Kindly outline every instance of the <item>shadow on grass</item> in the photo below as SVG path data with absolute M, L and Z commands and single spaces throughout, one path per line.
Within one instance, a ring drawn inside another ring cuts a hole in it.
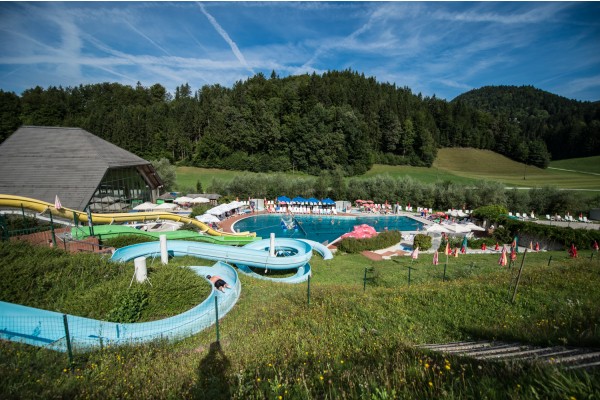
M 229 360 L 223 351 L 220 342 L 213 342 L 210 346 L 208 354 L 200 361 L 197 372 L 198 376 L 197 383 L 192 391 L 193 398 L 198 399 L 227 399 L 231 398 L 231 389 L 227 377 L 231 364 Z

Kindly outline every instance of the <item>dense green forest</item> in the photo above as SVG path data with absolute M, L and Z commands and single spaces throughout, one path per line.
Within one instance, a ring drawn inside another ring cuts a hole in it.
M 546 167 L 551 156 L 545 144 L 550 143 L 553 158 L 600 154 L 600 106 L 596 103 L 580 103 L 533 89 L 536 96 L 547 100 L 534 101 L 524 94 L 511 112 L 506 112 L 507 106 L 492 107 L 474 100 L 476 91 L 450 102 L 414 94 L 407 87 L 401 88 L 352 71 L 332 71 L 321 75 L 309 74 L 279 78 L 274 71 L 269 78 L 258 74 L 229 88 L 218 85 L 207 85 L 194 92 L 188 84 L 180 85 L 172 95 L 159 83 L 146 88 L 139 83 L 135 88 L 115 83 L 27 89 L 21 95 L 0 91 L 0 142 L 22 125 L 59 126 L 79 127 L 147 159 L 167 158 L 181 165 L 267 172 L 272 171 L 300 171 L 316 175 L 323 170 L 338 171 L 350 176 L 364 173 L 375 163 L 398 165 L 431 166 L 440 147 L 471 147 L 492 150 L 531 165 Z M 528 93 L 530 88 L 514 88 L 515 93 Z M 570 144 L 565 147 L 555 145 L 562 140 Z M 488 104 L 502 104 L 491 100 Z
M 453 103 L 462 102 L 481 110 L 492 113 L 496 118 L 511 121 L 515 131 L 515 136 L 520 137 L 525 141 L 542 139 L 554 159 L 562 159 L 600 155 L 600 102 L 581 102 L 569 99 L 528 86 L 488 86 L 467 92 L 454 99 Z M 526 149 L 516 148 L 511 157 L 522 162 L 523 154 L 527 153 Z M 500 153 L 507 154 L 498 149 Z

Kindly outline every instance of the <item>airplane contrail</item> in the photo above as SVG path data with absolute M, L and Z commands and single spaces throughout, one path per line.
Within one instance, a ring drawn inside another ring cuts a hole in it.
M 221 36 L 229 45 L 234 54 L 240 63 L 245 67 L 253 74 L 255 73 L 252 68 L 248 64 L 243 55 L 239 49 L 236 44 L 230 37 L 227 33 L 219 24 L 214 17 L 207 12 L 204 7 L 203 3 L 197 3 L 203 13 L 207 18 L 211 24 L 215 29 Z

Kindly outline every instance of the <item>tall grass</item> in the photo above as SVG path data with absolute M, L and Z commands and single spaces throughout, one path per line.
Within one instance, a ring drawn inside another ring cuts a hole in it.
M 580 259 L 568 259 L 565 252 L 527 254 L 516 303 L 510 303 L 509 285 L 515 271 L 497 266 L 497 255 L 467 255 L 449 259 L 446 282 L 442 282 L 443 265 L 431 266 L 431 255 L 422 254 L 415 262 L 408 257 L 392 261 L 372 262 L 359 255 L 339 254 L 328 262 L 313 256 L 309 306 L 307 285 L 284 285 L 241 276 L 242 294 L 236 306 L 220 323 L 221 345 L 215 345 L 215 328 L 174 344 L 157 342 L 137 347 L 106 348 L 100 351 L 77 355 L 75 372 L 66 371 L 66 355 L 8 342 L 0 342 L 0 384 L 4 398 L 47 398 L 51 397 L 110 398 L 286 399 L 362 398 L 375 399 L 398 398 L 577 398 L 597 398 L 600 394 L 600 372 L 564 371 L 556 367 L 532 364 L 476 361 L 458 357 L 445 357 L 414 347 L 419 344 L 482 339 L 516 340 L 530 343 L 600 346 L 600 291 L 597 284 L 600 267 L 596 259 L 589 260 L 590 252 L 580 252 Z M 52 250 L 23 250 L 20 246 L 7 245 L 2 248 L 2 272 L 5 279 L 17 278 L 29 262 L 51 255 Z M 155 271 L 149 275 L 161 292 L 175 292 L 191 303 L 200 301 L 200 294 L 188 289 L 186 280 L 166 283 L 158 279 Z M 180 307 L 161 298 L 162 309 L 156 309 L 148 318 L 177 313 Z M 376 272 L 363 291 L 364 270 L 371 266 Z M 121 272 L 106 280 L 118 288 Z M 199 264 L 197 259 L 181 259 L 179 265 Z M 81 300 L 74 296 L 69 298 L 75 309 Z M 88 268 L 102 268 L 102 258 L 96 258 L 97 264 Z M 407 279 L 409 266 L 413 267 L 410 287 Z M 82 276 L 95 282 L 100 278 L 91 274 Z M 22 257 L 29 261 L 20 265 Z

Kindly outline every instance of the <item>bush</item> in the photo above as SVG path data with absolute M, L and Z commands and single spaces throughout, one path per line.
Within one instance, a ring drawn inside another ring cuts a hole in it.
M 363 239 L 346 238 L 342 239 L 337 246 L 340 251 L 347 253 L 359 253 L 366 250 L 374 250 L 386 248 L 394 245 L 400 242 L 402 238 L 402 232 L 395 230 L 380 232 L 377 236 L 371 238 Z
M 595 240 L 600 241 L 600 231 L 596 230 L 576 229 L 565 227 L 542 225 L 534 223 L 514 220 L 506 217 L 500 217 L 499 222 L 508 234 L 502 236 L 510 242 L 516 236 L 521 237 L 526 236 L 533 240 L 544 240 L 551 243 L 553 242 L 568 248 L 573 242 L 578 249 L 589 249 L 591 243 Z M 502 231 L 499 227 L 496 231 Z M 494 232 L 495 237 L 497 232 Z
M 493 221 L 497 221 L 500 216 L 508 214 L 508 210 L 504 206 L 498 205 L 488 205 L 490 206 L 485 206 L 477 208 L 478 209 L 473 210 L 472 215 L 474 217 L 483 220 Z
M 138 321 L 144 309 L 148 304 L 148 293 L 144 287 L 138 286 L 134 286 L 121 294 L 117 302 L 119 304 L 110 311 L 106 317 L 108 321 L 123 323 L 132 323 Z
M 432 239 L 430 236 L 422 234 L 418 234 L 414 236 L 413 248 L 417 247 L 421 250 L 425 251 L 430 249 L 432 245 Z

